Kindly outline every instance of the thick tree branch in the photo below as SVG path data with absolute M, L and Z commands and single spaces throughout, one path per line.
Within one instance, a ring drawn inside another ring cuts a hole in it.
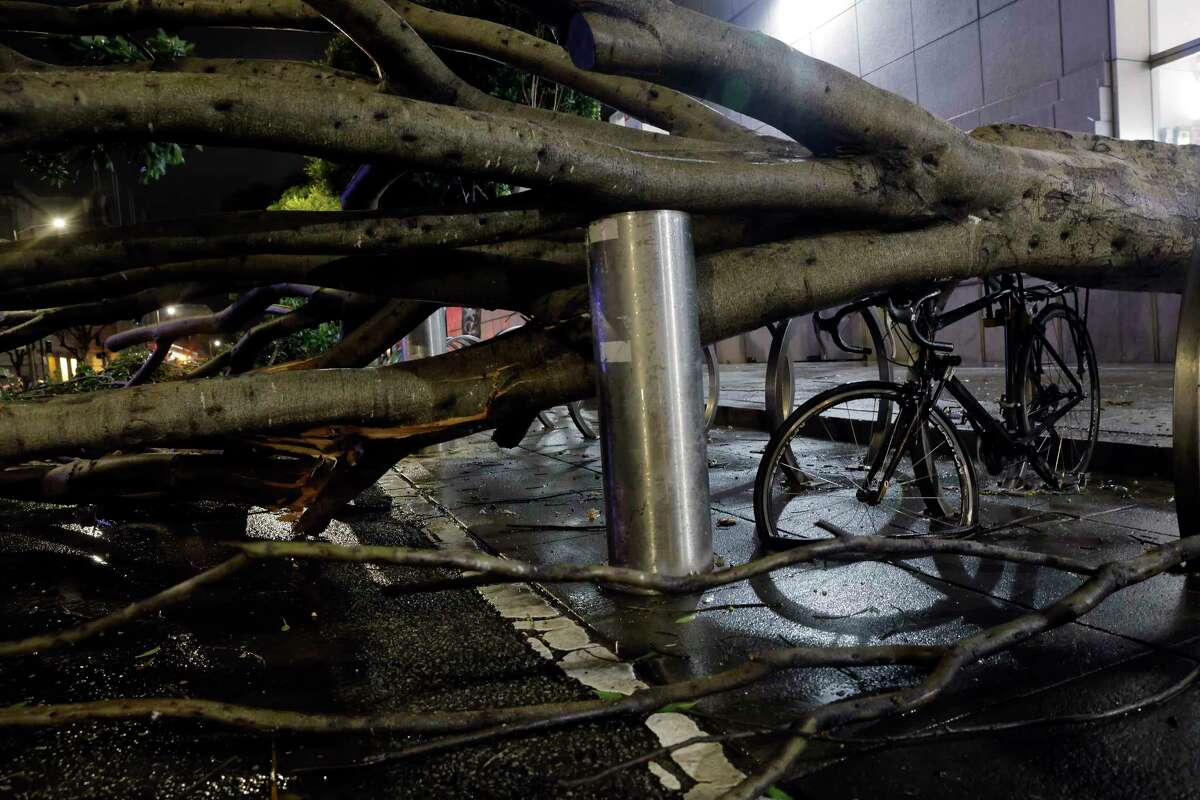
M 7 324 L 10 320 L 20 323 L 0 331 L 0 351 L 9 350 L 38 340 L 54 332 L 78 325 L 99 326 L 119 321 L 136 319 L 151 311 L 168 305 L 212 294 L 212 286 L 203 284 L 175 284 L 110 299 L 53 308 L 0 313 L 0 325 Z
M 174 452 L 106 456 L 91 460 L 76 460 L 61 464 L 30 464 L 0 470 L 0 497 L 66 503 L 80 503 L 110 500 L 114 498 L 190 500 L 210 499 L 249 503 L 277 508 L 288 507 L 312 491 L 309 487 L 322 481 L 329 465 L 326 461 L 314 459 L 270 458 L 245 455 L 231 456 L 214 453 Z
M 400 341 L 430 315 L 434 307 L 429 304 L 407 301 L 392 301 L 386 304 L 328 351 L 312 359 L 306 368 L 323 369 L 365 367 L 377 358 L 384 350 Z
M 367 251 L 375 253 L 403 253 L 433 247 L 456 247 L 519 239 L 577 226 L 592 215 L 582 210 L 547 210 L 523 207 L 529 201 L 518 199 L 489 207 L 428 212 L 364 211 L 350 212 L 256 212 L 214 215 L 177 221 L 126 226 L 55 237 L 20 246 L 0 246 L 0 288 L 8 289 L 130 270 L 139 266 L 223 257 L 243 257 L 256 254 L 347 255 Z
M 146 357 L 143 363 L 123 385 L 127 388 L 140 386 L 151 381 L 157 371 L 165 361 L 174 344 L 174 338 L 165 337 L 158 340 L 153 349 Z
M 557 45 L 518 30 L 480 19 L 435 11 L 413 3 L 403 2 L 394 5 L 422 38 L 432 44 L 490 57 L 578 90 L 646 122 L 680 136 L 730 142 L 755 142 L 754 134 L 684 94 L 640 80 L 598 74 L 575 67 L 565 50 Z
M 484 20 L 436 11 L 409 2 L 393 4 L 423 40 L 433 45 L 469 52 L 492 58 L 584 92 L 639 119 L 680 136 L 718 141 L 753 141 L 753 134 L 684 94 L 639 80 L 597 74 L 578 69 L 561 47 L 518 30 Z M 167 0 L 117 0 L 68 8 L 46 4 L 0 0 L 0 27 L 62 33 L 118 33 L 141 28 L 170 27 L 177 18 L 177 5 Z M 320 15 L 296 0 L 228 3 L 211 0 L 192 5 L 188 26 L 207 25 L 262 27 L 288 27 L 310 30 L 328 30 L 328 25 Z M 248 62 L 188 58 L 175 61 L 168 69 L 234 74 L 268 74 L 284 79 L 308 79 L 308 70 L 324 69 L 302 64 L 300 70 L 285 62 Z M 47 66 L 10 51 L 0 48 L 0 70 L 38 69 Z M 326 70 L 328 80 L 344 76 L 352 80 L 360 78 Z
M 165 0 L 105 0 L 73 6 L 60 6 L 49 3 L 5 0 L 0 5 L 0 28 L 17 31 L 86 34 L 115 34 L 156 27 L 175 29 L 194 26 L 218 26 L 327 31 L 329 26 L 320 16 L 311 12 L 298 0 L 189 0 L 185 3 Z
M 623 208 L 674 207 L 697 211 L 772 210 L 844 212 L 848 214 L 901 217 L 928 216 L 931 198 L 886 181 L 882 167 L 868 159 L 811 160 L 773 159 L 767 152 L 719 153 L 709 143 L 678 139 L 668 156 L 653 152 L 658 140 L 649 135 L 643 149 L 606 144 L 532 122 L 376 94 L 343 95 L 331 106 L 327 92 L 294 87 L 281 105 L 270 82 L 185 74 L 128 75 L 73 71 L 64 73 L 16 74 L 5 77 L 6 93 L 0 94 L 0 151 L 66 146 L 81 141 L 168 139 L 188 143 L 258 146 L 363 162 L 387 162 L 532 186 L 558 186 L 584 190 L 595 203 Z M 1020 174 L 1030 170 L 1015 159 L 1007 166 Z
M 323 289 L 313 295 L 308 302 L 286 315 L 260 324 L 249 330 L 233 347 L 194 371 L 189 377 L 198 378 L 216 374 L 227 367 L 232 375 L 244 373 L 252 368 L 257 357 L 267 345 L 281 338 L 328 321 L 374 311 L 383 306 L 385 301 L 362 295 Z
M 94 66 L 90 69 L 103 72 L 160 73 L 182 72 L 233 77 L 249 77 L 303 83 L 312 86 L 320 86 L 329 91 L 344 89 L 352 91 L 370 91 L 378 89 L 378 82 L 355 73 L 300 61 L 241 58 L 210 58 L 184 57 L 169 61 L 159 62 L 142 61 Z M 28 58 L 10 47 L 0 44 L 0 72 L 59 72 L 73 67 Z M 6 3 L 0 0 L 0 21 Z
M 571 21 L 568 47 L 577 66 L 662 81 L 672 87 L 719 103 L 774 126 L 819 154 L 832 155 L 846 151 L 892 153 L 910 169 L 924 165 L 937 173 L 936 182 L 944 205 L 1002 209 L 1022 194 L 1023 165 L 1012 160 L 1004 150 L 965 138 L 957 129 L 897 95 L 878 88 L 834 66 L 801 53 L 772 38 L 675 5 L 669 0 L 582 0 L 577 4 L 583 12 Z
M 304 375 L 279 374 L 197 384 L 162 385 L 71 400 L 73 414 L 62 413 L 57 399 L 32 406 L 0 406 L 0 459 L 27 459 L 84 448 L 106 450 L 202 440 L 209 436 L 322 429 L 322 439 L 347 435 L 438 442 L 492 427 L 504 419 L 592 395 L 590 321 L 579 316 L 545 329 L 530 327 L 510 336 L 445 356 L 359 374 L 333 370 Z M 1134 220 L 1121 217 L 1080 221 L 1062 238 L 1062 220 L 1036 221 L 1012 236 L 1004 222 L 945 223 L 906 233 L 842 233 L 714 254 L 700 260 L 698 296 L 702 338 L 709 343 L 781 319 L 900 285 L 955 280 L 1016 270 L 1089 284 L 1168 287 L 1183 273 L 1195 239 L 1174 223 L 1153 224 L 1139 217 L 1140 231 L 1126 226 Z M 569 289 L 540 301 L 553 319 L 583 312 L 584 293 Z M 1036 237 L 1040 246 L 1029 248 L 1026 236 Z

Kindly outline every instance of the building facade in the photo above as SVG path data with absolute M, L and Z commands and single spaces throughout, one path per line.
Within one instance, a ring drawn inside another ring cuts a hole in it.
M 990 123 L 1019 123 L 1135 139 L 1156 139 L 1179 144 L 1200 143 L 1200 3 L 1196 0 L 682 0 L 682 5 L 767 34 L 912 101 L 966 131 Z M 1173 360 L 1178 295 L 1092 291 L 1089 298 L 1090 326 L 1101 362 L 1155 363 Z M 1004 357 L 998 329 L 984 329 L 978 320 L 966 320 L 947 332 L 967 363 L 996 362 Z M 723 361 L 765 361 L 770 342 L 765 330 L 720 345 Z M 804 326 L 805 334 L 797 337 L 791 354 L 798 359 L 821 356 L 821 345 Z M 731 114 L 747 126 L 765 133 L 778 133 L 754 119 Z M 961 286 L 956 301 L 978 296 L 979 286 Z

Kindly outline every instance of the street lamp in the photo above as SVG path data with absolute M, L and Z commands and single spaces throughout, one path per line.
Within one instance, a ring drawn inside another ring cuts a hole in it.
M 165 309 L 166 314 L 169 316 L 174 316 L 177 311 L 177 307 L 173 305 L 168 305 Z
M 69 226 L 68 220 L 64 217 L 60 216 L 55 216 L 47 222 L 39 223 L 18 229 L 13 229 L 13 241 L 17 241 L 21 234 L 32 231 L 45 228 L 50 228 L 58 232 L 66 231 Z

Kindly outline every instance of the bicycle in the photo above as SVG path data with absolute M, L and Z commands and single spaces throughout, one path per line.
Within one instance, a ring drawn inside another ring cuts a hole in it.
M 813 396 L 773 432 L 756 477 L 753 500 L 759 540 L 769 549 L 796 543 L 823 520 L 847 532 L 897 536 L 968 535 L 978 523 L 979 493 L 974 464 L 962 433 L 937 404 L 944 392 L 958 402 L 964 421 L 974 433 L 980 458 L 990 473 L 1029 466 L 1053 490 L 1082 484 L 1098 437 L 1099 387 L 1095 353 L 1075 296 L 1074 309 L 1064 298 L 1074 290 L 1050 285 L 1027 286 L 1020 276 L 1002 276 L 981 298 L 945 312 L 936 308 L 941 291 L 900 292 L 866 299 L 839 311 L 832 320 L 870 305 L 882 306 L 896 325 L 904 328 L 915 349 L 906 382 L 868 381 L 843 385 Z M 953 372 L 961 362 L 950 344 L 933 340 L 938 330 L 983 310 L 1004 326 L 1006 362 L 1002 418 L 992 416 Z M 1033 314 L 1029 306 L 1045 305 Z

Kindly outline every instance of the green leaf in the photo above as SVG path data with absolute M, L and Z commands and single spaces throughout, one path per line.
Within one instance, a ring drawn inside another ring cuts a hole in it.
M 602 700 L 610 702 L 621 700 L 627 696 L 618 692 L 599 690 L 593 690 L 597 697 Z
M 686 701 L 688 702 L 671 703 L 664 706 L 657 710 L 655 713 L 676 713 L 688 710 L 696 706 L 699 701 Z
M 135 656 L 135 659 L 142 659 L 147 658 L 156 654 L 161 651 L 161 646 L 156 646 L 148 650 Z
M 776 787 L 772 786 L 766 791 L 766 797 L 771 798 L 771 800 L 793 800 L 790 794 Z
M 694 612 L 680 617 L 674 620 L 675 624 L 688 624 L 694 621 L 698 618 L 698 613 Z
M 281 629 L 282 632 L 287 632 L 290 630 L 290 626 L 285 618 L 281 618 L 283 623 Z

